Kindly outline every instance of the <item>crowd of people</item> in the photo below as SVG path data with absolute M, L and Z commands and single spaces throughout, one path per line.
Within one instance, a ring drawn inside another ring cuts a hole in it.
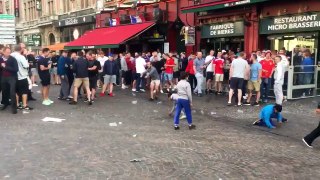
M 290 60 L 285 51 L 258 51 L 247 54 L 239 50 L 235 52 L 223 50 L 216 52 L 212 49 L 206 57 L 200 52 L 188 54 L 173 52 L 163 54 L 157 51 L 145 53 L 132 53 L 107 54 L 103 50 L 91 51 L 83 51 L 73 52 L 63 51 L 58 55 L 46 47 L 37 55 L 33 52 L 27 52 L 25 45 L 21 44 L 13 46 L 13 53 L 9 47 L 0 46 L 1 55 L 0 62 L 2 99 L 1 103 L 3 111 L 9 106 L 11 99 L 12 112 L 17 114 L 17 109 L 33 110 L 28 104 L 28 100 L 35 100 L 32 96 L 32 87 L 38 86 L 36 82 L 39 78 L 41 85 L 42 105 L 49 106 L 55 102 L 49 98 L 50 90 L 50 85 L 62 85 L 57 99 L 69 101 L 69 105 L 76 105 L 83 94 L 87 97 L 83 100 L 91 106 L 97 98 L 106 96 L 115 97 L 114 86 L 119 86 L 123 89 L 131 88 L 132 92 L 143 93 L 149 88 L 149 101 L 157 100 L 160 93 L 167 93 L 175 103 L 175 129 L 178 129 L 180 114 L 183 108 L 191 129 L 196 128 L 192 123 L 190 107 L 192 106 L 192 93 L 200 97 L 211 94 L 221 95 L 228 94 L 227 106 L 234 105 L 238 106 L 247 105 L 258 106 L 262 103 L 269 103 L 270 89 L 272 84 L 276 101 L 274 106 L 268 110 L 272 114 L 275 109 L 280 114 L 284 100 L 283 87 Z M 260 120 L 253 124 L 257 125 L 263 123 L 270 128 L 276 128 L 269 121 L 271 116 L 260 115 Z M 302 55 L 304 64 L 309 65 L 311 53 L 309 49 L 304 49 Z M 311 81 L 309 76 L 305 75 L 304 77 L 298 77 L 299 81 Z M 283 122 L 281 116 L 277 116 L 279 122 Z

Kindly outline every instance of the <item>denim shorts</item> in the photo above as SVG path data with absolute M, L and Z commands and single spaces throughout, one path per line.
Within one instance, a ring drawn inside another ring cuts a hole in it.
M 173 74 L 164 73 L 164 80 L 167 81 L 171 81 L 173 78 Z

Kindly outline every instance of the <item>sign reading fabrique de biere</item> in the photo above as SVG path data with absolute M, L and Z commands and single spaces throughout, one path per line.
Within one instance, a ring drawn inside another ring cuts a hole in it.
M 291 32 L 312 31 L 318 31 L 320 27 L 320 15 L 319 13 L 316 13 L 312 14 L 308 14 L 289 16 L 277 17 L 271 18 L 261 19 L 260 24 L 260 34 L 267 34 L 280 33 Z
M 201 30 L 201 38 L 210 38 L 221 37 L 240 36 L 244 34 L 244 29 L 243 22 L 230 22 L 228 23 L 218 24 L 204 25 Z

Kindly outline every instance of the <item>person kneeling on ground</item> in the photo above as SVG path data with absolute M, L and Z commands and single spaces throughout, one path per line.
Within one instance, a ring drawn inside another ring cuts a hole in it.
M 182 109 L 184 109 L 187 119 L 189 125 L 189 129 L 191 130 L 196 128 L 196 126 L 192 124 L 192 117 L 191 113 L 192 99 L 191 87 L 187 80 L 186 80 L 188 76 L 186 72 L 181 72 L 180 77 L 181 80 L 178 82 L 177 87 L 177 93 L 178 95 L 177 104 L 176 108 L 177 107 L 174 118 L 174 129 L 177 130 L 179 129 L 179 119 Z
M 277 104 L 273 105 L 272 104 L 266 106 L 261 109 L 259 117 L 261 119 L 256 121 L 252 124 L 254 125 L 263 126 L 267 126 L 267 127 L 272 129 L 276 127 L 272 121 L 272 118 L 276 118 L 278 122 L 278 123 L 287 122 L 287 119 L 283 118 L 281 114 L 282 109 L 282 105 Z

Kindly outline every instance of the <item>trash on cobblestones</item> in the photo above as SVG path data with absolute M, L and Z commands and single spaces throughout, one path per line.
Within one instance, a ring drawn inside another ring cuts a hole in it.
M 39 93 L 37 94 L 40 94 L 42 92 L 39 90 L 35 92 Z
M 196 113 L 196 110 L 192 110 L 192 113 Z
M 158 113 L 158 110 L 153 110 L 154 113 Z
M 25 111 L 21 112 L 24 114 L 29 114 L 31 112 Z
M 118 122 L 119 125 L 122 125 L 122 122 Z
M 141 162 L 141 160 L 139 159 L 134 159 L 130 160 L 130 162 Z
M 66 119 L 54 118 L 50 117 L 46 117 L 42 119 L 42 121 L 47 122 L 61 122 L 65 120 Z
M 204 113 L 204 111 L 202 109 L 201 112 L 202 116 Z
M 162 104 L 162 101 L 158 101 L 157 104 Z
M 109 123 L 109 126 L 112 127 L 116 127 L 117 125 L 117 123 L 115 122 L 111 123 Z
M 6 175 L 6 176 L 3 177 L 5 178 L 10 178 L 10 175 Z
M 134 100 L 136 101 L 132 101 L 132 104 L 137 104 L 138 101 Z
M 135 134 L 131 136 L 136 137 L 137 137 L 137 134 Z
M 136 94 L 134 93 L 131 94 L 134 96 L 136 96 Z
M 212 115 L 216 115 L 218 113 L 214 112 L 209 113 Z
M 244 113 L 244 111 L 242 110 L 237 110 L 238 113 Z

